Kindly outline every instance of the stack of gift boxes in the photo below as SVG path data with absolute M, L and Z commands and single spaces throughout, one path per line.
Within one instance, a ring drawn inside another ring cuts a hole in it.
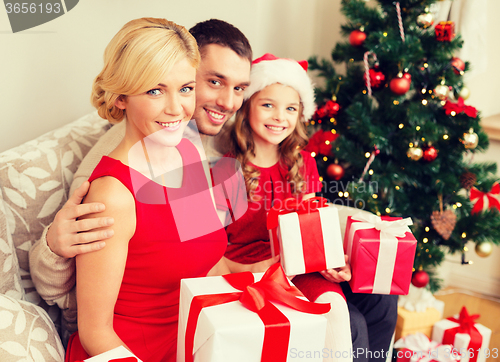
M 412 219 L 381 217 L 365 212 L 348 218 L 344 239 L 342 236 L 337 208 L 327 204 L 325 199 L 315 198 L 303 202 L 289 201 L 286 209 L 273 209 L 269 212 L 267 226 L 269 230 L 272 253 L 280 255 L 280 263 L 273 266 L 264 274 L 239 273 L 220 277 L 211 277 L 182 280 L 181 287 L 177 361 L 273 361 L 277 362 L 291 360 L 290 350 L 321 351 L 325 345 L 326 319 L 322 314 L 328 312 L 329 305 L 308 302 L 286 277 L 345 266 L 344 254 L 348 255 L 352 274 L 350 285 L 353 292 L 403 295 L 408 293 L 411 280 L 416 241 L 409 228 Z M 307 357 L 307 361 L 323 361 L 322 354 L 313 354 Z M 280 295 L 274 295 L 273 290 L 280 290 Z
M 495 348 L 490 350 L 489 345 L 491 334 L 491 330 L 481 324 L 474 322 L 480 315 L 470 315 L 464 306 L 459 314 L 449 318 L 438 321 L 431 327 L 432 331 L 431 338 L 427 335 L 421 332 L 406 335 L 401 338 L 395 343 L 394 347 L 398 348 L 397 357 L 398 362 L 435 361 L 485 362 L 490 356 L 498 359 L 498 350 Z M 428 330 L 426 325 L 425 330 Z
M 455 317 L 442 320 L 443 305 L 421 288 L 414 289 L 409 295 L 416 245 L 416 241 L 409 228 L 412 222 L 409 218 L 380 217 L 364 211 L 348 217 L 344 237 L 341 233 L 338 210 L 320 197 L 301 202 L 290 199 L 285 210 L 276 208 L 269 212 L 267 225 L 269 230 L 272 253 L 280 255 L 280 262 L 269 268 L 266 273 L 253 274 L 249 272 L 213 277 L 187 279 L 181 280 L 177 358 L 178 362 L 253 361 L 284 362 L 291 359 L 290 350 L 321 351 L 324 346 L 327 320 L 324 316 L 330 309 L 330 304 L 310 303 L 286 277 L 345 266 L 344 254 L 348 255 L 352 277 L 349 283 L 353 293 L 399 294 L 403 305 L 399 308 L 395 345 L 398 361 L 445 361 L 484 362 L 492 331 L 473 321 L 478 317 L 469 315 L 465 308 Z M 114 358 L 131 358 L 129 352 L 123 349 L 112 352 Z M 308 361 L 323 361 L 321 353 L 306 356 Z

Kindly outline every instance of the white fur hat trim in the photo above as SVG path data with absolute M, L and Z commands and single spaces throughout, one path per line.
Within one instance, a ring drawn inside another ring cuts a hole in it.
M 295 60 L 280 58 L 270 60 L 262 60 L 252 65 L 250 76 L 250 85 L 245 89 L 244 100 L 249 99 L 252 95 L 270 85 L 277 83 L 292 87 L 298 92 L 303 106 L 303 116 L 306 121 L 310 119 L 313 115 L 315 110 L 315 104 L 314 89 L 311 80 L 302 66 Z

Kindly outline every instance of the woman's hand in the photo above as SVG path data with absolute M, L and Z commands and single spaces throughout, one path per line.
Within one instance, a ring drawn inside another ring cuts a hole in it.
M 323 277 L 327 280 L 334 283 L 339 283 L 350 280 L 352 276 L 351 274 L 351 270 L 350 265 L 348 261 L 348 255 L 344 255 L 346 265 L 342 267 L 337 268 L 333 268 L 321 271 L 320 272 Z
M 250 264 L 244 264 L 235 262 L 225 258 L 227 265 L 232 273 L 237 273 L 247 271 L 254 273 L 265 272 L 272 265 L 280 261 L 280 256 L 278 255 L 276 256 L 256 263 Z

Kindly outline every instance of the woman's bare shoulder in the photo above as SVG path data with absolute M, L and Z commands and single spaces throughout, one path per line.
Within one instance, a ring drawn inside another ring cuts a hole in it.
M 135 211 L 135 203 L 134 198 L 128 188 L 117 179 L 111 176 L 103 176 L 92 181 L 88 193 L 83 202 L 86 203 L 98 202 L 103 203 L 106 207 L 105 211 L 99 214 L 99 216 L 106 216 L 106 214 L 113 216 L 127 212 Z

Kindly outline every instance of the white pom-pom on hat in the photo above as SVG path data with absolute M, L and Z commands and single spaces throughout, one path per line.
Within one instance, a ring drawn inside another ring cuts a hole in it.
M 250 85 L 245 89 L 244 100 L 248 100 L 252 95 L 270 85 L 277 83 L 292 87 L 298 92 L 303 106 L 303 112 L 304 120 L 308 120 L 313 116 L 315 109 L 314 87 L 307 73 L 307 61 L 302 61 L 298 62 L 292 59 L 278 58 L 268 52 L 261 57 L 253 60 L 250 76 Z

